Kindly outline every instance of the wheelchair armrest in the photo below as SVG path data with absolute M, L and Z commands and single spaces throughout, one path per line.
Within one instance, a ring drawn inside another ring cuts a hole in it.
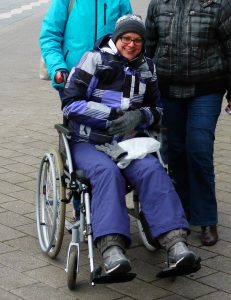
M 55 124 L 55 126 L 54 126 L 56 130 L 60 133 L 62 133 L 66 136 L 70 136 L 71 134 L 71 132 L 65 125 L 61 124 Z

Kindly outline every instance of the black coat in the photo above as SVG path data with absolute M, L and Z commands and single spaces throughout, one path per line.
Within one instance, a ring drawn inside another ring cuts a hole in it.
M 231 0 L 183 0 L 179 1 L 171 0 L 152 0 L 149 5 L 146 21 L 147 38 L 146 45 L 146 54 L 153 59 L 156 65 L 159 82 L 159 87 L 162 93 L 172 97 L 183 98 L 191 97 L 212 92 L 223 92 L 228 91 L 227 98 L 231 99 Z

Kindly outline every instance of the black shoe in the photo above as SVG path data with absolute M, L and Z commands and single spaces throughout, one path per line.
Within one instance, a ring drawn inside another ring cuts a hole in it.
M 216 225 L 211 225 L 213 226 L 201 226 L 201 241 L 202 245 L 207 246 L 211 246 L 216 244 L 218 240 L 218 236 L 217 227 Z

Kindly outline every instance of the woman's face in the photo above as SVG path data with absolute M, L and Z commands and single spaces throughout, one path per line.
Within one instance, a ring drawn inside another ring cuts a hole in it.
M 143 40 L 142 40 L 141 36 L 135 33 L 130 32 L 122 35 L 116 42 L 116 46 L 118 50 L 121 55 L 129 60 L 131 60 L 138 56 L 141 52 L 143 44 Z

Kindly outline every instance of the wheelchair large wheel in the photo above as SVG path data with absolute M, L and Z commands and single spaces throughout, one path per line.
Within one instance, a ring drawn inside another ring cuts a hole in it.
M 156 248 L 149 243 L 144 229 L 142 224 L 140 220 L 141 219 L 137 219 L 137 224 L 140 237 L 145 247 L 150 251 L 154 251 Z
M 58 254 L 60 250 L 63 238 L 64 230 L 66 205 L 64 201 L 60 201 L 65 198 L 65 189 L 62 184 L 62 180 L 63 168 L 62 161 L 59 152 L 56 150 L 51 150 L 49 153 L 45 154 L 41 162 L 40 166 L 38 179 L 37 184 L 37 229 L 39 240 L 40 245 L 42 252 L 48 254 L 51 258 L 55 258 Z
M 72 251 L 70 254 L 68 265 L 67 274 L 67 283 L 68 287 L 70 290 L 74 290 L 76 287 L 77 275 L 77 271 L 78 257 L 76 251 Z

